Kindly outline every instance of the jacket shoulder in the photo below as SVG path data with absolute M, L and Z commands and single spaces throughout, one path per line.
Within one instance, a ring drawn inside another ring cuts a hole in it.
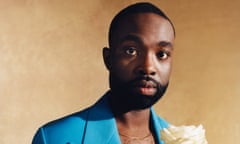
M 89 111 L 89 109 L 85 109 L 85 110 L 69 115 L 57 120 L 55 120 L 44 125 L 40 128 L 38 130 L 33 139 L 32 144 L 57 144 L 76 143 L 81 143 L 82 138 L 83 136 L 86 123 Z

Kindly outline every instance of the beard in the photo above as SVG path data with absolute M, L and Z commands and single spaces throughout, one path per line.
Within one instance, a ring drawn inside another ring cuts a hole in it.
M 154 105 L 164 94 L 168 86 L 168 82 L 166 85 L 162 85 L 154 79 L 148 76 L 141 76 L 127 82 L 123 82 L 118 78 L 117 77 L 110 74 L 110 85 L 111 91 L 110 102 L 112 102 L 112 107 L 114 107 L 115 111 L 119 111 L 117 113 L 127 112 L 133 110 L 139 110 L 148 108 Z M 149 95 L 145 95 L 140 93 L 135 90 L 134 89 L 136 85 L 136 84 L 143 83 L 143 82 L 152 84 L 156 90 L 155 94 Z

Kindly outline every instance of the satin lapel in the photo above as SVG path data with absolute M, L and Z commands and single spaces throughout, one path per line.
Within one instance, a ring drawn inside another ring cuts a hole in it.
M 113 115 L 111 111 L 110 110 L 107 98 L 107 96 L 105 95 L 91 108 L 90 108 L 86 126 L 86 129 L 84 139 L 84 144 L 121 144 L 117 129 L 116 123 Z
M 158 116 L 156 114 L 153 109 L 152 107 L 151 109 L 151 113 L 153 125 L 154 130 L 156 139 L 157 140 L 157 144 L 164 144 L 163 141 L 161 141 L 160 131 L 164 128 L 167 128 L 168 127 L 168 123 L 166 121 L 162 119 Z

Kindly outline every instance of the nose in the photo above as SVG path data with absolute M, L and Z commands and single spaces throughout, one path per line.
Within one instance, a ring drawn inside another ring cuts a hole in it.
M 149 53 L 146 53 L 146 54 L 140 57 L 139 60 L 139 66 L 137 68 L 137 73 L 140 75 L 150 75 L 152 76 L 156 74 L 156 70 L 155 65 L 154 58 L 153 54 Z

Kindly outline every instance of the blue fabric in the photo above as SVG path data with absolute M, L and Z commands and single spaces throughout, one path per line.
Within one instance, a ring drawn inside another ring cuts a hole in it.
M 89 108 L 79 112 L 55 121 L 49 123 L 38 129 L 38 130 L 33 139 L 32 144 L 121 144 L 115 120 L 113 115 L 109 107 L 107 96 L 105 95 L 95 104 Z M 156 138 L 158 144 L 163 144 L 160 139 L 160 129 L 167 128 L 169 124 L 164 120 L 155 114 L 154 110 L 151 107 L 151 116 L 154 130 Z

